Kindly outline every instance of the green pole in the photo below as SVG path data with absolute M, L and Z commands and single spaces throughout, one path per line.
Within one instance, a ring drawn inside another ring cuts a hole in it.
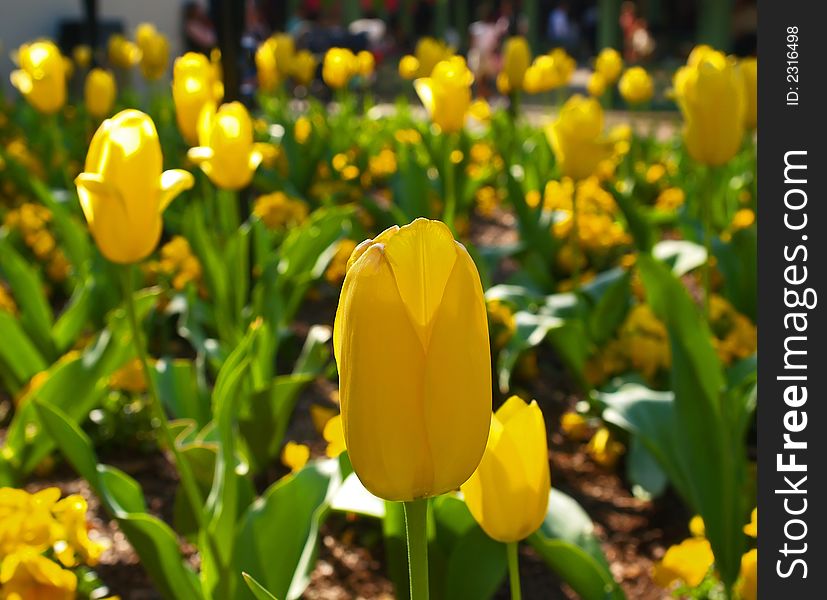
M 527 37 L 532 53 L 536 56 L 540 51 L 539 28 L 539 0 L 526 0 L 523 4 L 525 8 L 525 12 L 528 24 Z
M 466 48 L 468 43 L 468 31 L 469 19 L 468 0 L 457 0 L 455 3 L 455 20 L 460 42 L 460 51 L 464 48 Z
M 698 26 L 698 43 L 706 43 L 717 49 L 724 51 L 729 51 L 732 40 L 731 32 L 732 20 L 733 0 L 702 0 L 700 8 Z
M 439 39 L 445 39 L 445 35 L 447 31 L 449 19 L 449 11 L 448 0 L 436 0 L 435 7 L 436 11 L 435 20 L 435 36 Z
M 609 47 L 615 48 L 619 49 L 621 44 L 619 19 L 620 17 L 620 0 L 599 0 L 598 10 L 599 14 L 598 27 L 598 50 Z

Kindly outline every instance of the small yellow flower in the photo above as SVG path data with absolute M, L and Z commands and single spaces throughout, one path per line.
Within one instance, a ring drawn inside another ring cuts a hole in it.
M 346 450 L 345 439 L 341 415 L 338 414 L 327 421 L 323 431 L 323 437 L 327 443 L 326 454 L 329 458 L 334 458 Z
M 754 508 L 751 513 L 750 523 L 744 526 L 743 530 L 745 534 L 753 538 L 758 538 L 757 510 L 757 508 Z
M 130 69 L 140 61 L 141 56 L 141 52 L 137 45 L 130 41 L 120 34 L 115 34 L 110 37 L 108 41 L 108 55 L 109 61 L 114 67 L 126 70 Z
M 621 95 L 626 102 L 631 105 L 638 105 L 643 104 L 651 100 L 654 90 L 652 79 L 646 70 L 639 66 L 635 66 L 625 71 L 619 82 L 618 87 Z
M 140 65 L 143 76 L 150 81 L 155 81 L 161 78 L 167 69 L 169 62 L 169 43 L 166 37 L 158 31 L 152 24 L 142 23 L 136 30 L 136 39 L 137 45 L 140 50 Z
M 612 48 L 604 48 L 598 55 L 595 61 L 595 71 L 601 74 L 607 84 L 612 84 L 616 82 L 622 71 L 623 67 L 623 60 L 619 52 Z
M 697 587 L 707 575 L 714 562 L 714 557 L 708 540 L 704 538 L 694 537 L 685 540 L 678 545 L 674 545 L 669 548 L 660 562 L 655 565 L 653 573 L 653 578 L 656 584 L 663 588 L 669 588 L 675 583 L 680 581 L 692 588 Z
M 416 78 L 420 71 L 420 64 L 418 59 L 412 55 L 405 55 L 399 60 L 398 71 L 401 78 L 408 80 L 412 80 Z
M 658 196 L 655 202 L 655 207 L 660 210 L 667 211 L 674 211 L 685 203 L 685 195 L 683 189 L 676 187 L 670 187 L 663 190 Z
M 90 46 L 86 44 L 82 44 L 75 46 L 72 52 L 73 59 L 79 68 L 86 68 L 91 64 L 92 54 L 92 50 Z
M 341 89 L 347 86 L 350 80 L 358 71 L 358 62 L 356 57 L 351 50 L 344 48 L 331 48 L 325 55 L 322 68 L 322 75 L 323 79 L 328 86 L 333 89 Z
M 304 221 L 308 214 L 307 204 L 300 200 L 290 198 L 281 191 L 259 196 L 256 200 L 253 210 L 253 214 L 262 220 L 268 229 L 276 230 L 297 225 Z
M 740 572 L 740 578 L 737 585 L 737 590 L 741 600 L 757 600 L 757 588 L 758 580 L 757 570 L 758 566 L 757 549 L 753 549 L 742 556 Z
M 591 428 L 587 419 L 581 414 L 574 411 L 567 411 L 562 415 L 560 424 L 562 432 L 570 439 L 576 441 L 583 441 L 589 438 L 591 432 Z
M 734 216 L 731 225 L 732 230 L 735 231 L 748 228 L 755 222 L 755 214 L 753 210 L 745 208 L 738 210 Z
M 605 427 L 601 427 L 593 435 L 586 450 L 593 460 L 601 466 L 607 469 L 612 469 L 616 464 L 618 460 L 625 450 L 624 445 L 614 439 L 609 429 Z
M 294 473 L 302 469 L 306 464 L 310 457 L 310 450 L 308 446 L 303 444 L 288 441 L 284 447 L 281 454 L 281 461 L 286 466 Z
M 300 116 L 296 121 L 294 125 L 294 138 L 298 144 L 304 145 L 312 133 L 312 125 L 310 119 L 304 116 Z
M 375 67 L 375 59 L 373 53 L 366 50 L 361 50 L 356 56 L 358 74 L 363 78 L 367 79 L 373 75 Z
M 604 76 L 597 72 L 593 72 L 590 76 L 587 83 L 587 90 L 590 96 L 597 98 L 599 98 L 603 96 L 606 90 L 607 85 Z
M 147 387 L 140 359 L 136 358 L 124 364 L 110 376 L 108 384 L 111 389 L 116 390 L 135 393 L 141 393 L 146 391 Z
M 86 107 L 90 114 L 97 119 L 101 119 L 110 115 L 116 96 L 116 86 L 115 79 L 111 72 L 98 68 L 90 70 L 86 78 L 84 89 L 84 97 Z
M 705 525 L 703 520 L 700 515 L 696 515 L 692 517 L 689 523 L 689 530 L 693 537 L 701 538 L 705 537 Z
M 79 553 L 83 563 L 90 566 L 96 566 L 105 547 L 101 544 L 91 540 L 88 534 L 86 518 L 88 507 L 86 500 L 80 495 L 75 494 L 66 497 L 55 504 L 52 511 L 59 526 L 59 532 L 55 535 L 58 540 L 55 544 L 56 553 L 60 561 L 67 567 L 72 567 L 78 564 L 75 553 Z
M 76 595 L 77 579 L 74 573 L 63 569 L 57 564 L 46 558 L 31 548 L 26 548 L 5 556 L 0 567 L 0 588 L 5 599 L 12 600 L 33 600 L 37 599 L 54 600 L 74 600 Z
M 313 80 L 316 74 L 317 66 L 317 61 L 313 53 L 304 49 L 297 52 L 293 58 L 290 69 L 290 74 L 297 83 L 301 85 L 308 86 Z
M 338 411 L 336 409 L 318 404 L 312 404 L 310 407 L 310 413 L 311 419 L 317 432 L 321 435 L 330 419 L 338 415 Z

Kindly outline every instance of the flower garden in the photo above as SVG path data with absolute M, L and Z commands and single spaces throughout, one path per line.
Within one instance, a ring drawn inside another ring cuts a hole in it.
M 575 61 L 560 49 L 534 57 L 522 37 L 506 41 L 495 100 L 480 98 L 466 61 L 443 43 L 427 37 L 394 65 L 377 65 L 372 54 L 334 48 L 317 57 L 280 33 L 258 46 L 255 102 L 225 102 L 220 54 L 171 57 L 165 38 L 147 23 L 130 39 L 113 35 L 100 57 L 84 46 L 65 57 L 51 40 L 36 40 L 17 49 L 12 93 L 0 101 L 0 599 L 142 598 L 196 599 L 397 598 L 755 599 L 757 582 L 755 459 L 756 357 L 756 63 L 698 45 L 681 68 L 660 78 L 607 49 L 595 57 L 585 90 L 572 88 Z M 406 90 L 396 102 L 378 102 L 373 89 L 379 70 Z M 648 112 L 653 100 L 676 104 L 665 117 Z

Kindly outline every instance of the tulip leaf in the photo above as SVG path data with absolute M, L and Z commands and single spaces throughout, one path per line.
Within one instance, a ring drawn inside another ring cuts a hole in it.
M 18 320 L 12 315 L 5 311 L 0 311 L 0 337 L 3 341 L 0 345 L 0 361 L 6 369 L 2 370 L 9 375 L 5 378 L 10 392 L 15 393 L 37 373 L 47 368 L 47 364 L 44 358 L 22 328 Z
M 36 196 L 52 213 L 52 224 L 69 260 L 77 273 L 82 276 L 88 273 L 88 262 L 92 254 L 92 246 L 87 229 L 76 219 L 72 216 L 68 206 L 63 202 L 58 202 L 44 184 L 35 178 L 29 176 L 25 178 L 31 187 L 32 191 Z
M 668 483 L 668 479 L 664 471 L 648 449 L 638 436 L 632 436 L 629 446 L 629 450 L 626 460 L 627 476 L 632 485 L 632 491 L 635 496 L 648 501 L 662 495 Z
M 246 572 L 242 572 L 242 576 L 246 584 L 257 600 L 277 600 L 276 597 L 269 593 L 265 588 Z
M 193 419 L 199 428 L 204 426 L 210 421 L 210 409 L 208 397 L 199 387 L 196 366 L 192 361 L 184 359 L 160 359 L 155 363 L 153 373 L 161 401 L 167 410 L 176 418 Z
M 54 356 L 55 350 L 51 335 L 52 319 L 52 312 L 45 293 L 43 282 L 38 272 L 19 254 L 11 243 L 8 236 L 0 236 L 0 268 L 11 289 L 19 310 L 18 321 L 29 337 L 45 356 Z
M 162 521 L 146 512 L 146 506 L 140 486 L 129 476 L 117 469 L 98 464 L 91 441 L 72 419 L 58 408 L 42 400 L 34 400 L 30 403 L 37 411 L 40 421 L 73 467 L 88 481 L 108 510 L 114 517 L 141 559 L 141 563 L 163 596 L 170 598 L 203 598 L 196 574 L 185 565 L 175 533 Z
M 594 526 L 588 515 L 575 500 L 556 489 L 550 491 L 547 515 L 540 529 L 529 537 L 528 541 L 552 569 L 585 600 L 624 600 L 625 596 L 621 588 L 614 580 L 598 540 L 593 531 Z
M 57 351 L 61 353 L 66 351 L 73 345 L 88 322 L 93 309 L 92 304 L 93 303 L 91 285 L 87 280 L 74 288 L 72 295 L 63 311 L 54 324 L 51 334 Z
M 730 242 L 725 243 L 718 239 L 714 240 L 713 247 L 718 269 L 723 276 L 723 294 L 733 305 L 737 310 L 755 321 L 757 312 L 757 232 L 754 227 L 733 232 Z

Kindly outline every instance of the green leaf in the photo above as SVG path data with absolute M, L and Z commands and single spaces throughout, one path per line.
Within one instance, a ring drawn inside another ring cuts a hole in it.
M 0 359 L 8 371 L 11 378 L 9 391 L 15 393 L 37 373 L 46 369 L 48 365 L 39 351 L 23 329 L 17 319 L 6 311 L 0 311 L 0 337 L 3 341 L 0 345 Z
M 65 308 L 55 323 L 52 329 L 52 338 L 57 351 L 61 353 L 65 352 L 74 344 L 88 322 L 92 311 L 92 299 L 91 286 L 85 282 L 83 284 L 76 286 Z
M 589 315 L 588 322 L 591 341 L 600 347 L 611 338 L 624 319 L 628 309 L 631 297 L 630 286 L 631 274 L 625 270 L 622 275 L 613 281 L 607 286 Z
M 192 361 L 185 359 L 159 359 L 154 366 L 154 377 L 162 403 L 165 407 L 174 417 L 194 420 L 199 429 L 207 424 L 210 419 L 210 409 L 209 400 L 199 387 L 198 383 L 196 367 Z
M 245 582 L 257 600 L 277 600 L 276 597 L 269 593 L 265 588 L 246 572 L 242 572 L 242 576 Z
M 625 596 L 620 587 L 614 580 L 598 540 L 594 534 L 592 521 L 576 500 L 553 488 L 550 493 L 547 515 L 540 529 L 528 538 L 528 542 L 543 558 L 550 567 L 585 600 L 623 600 Z
M 632 491 L 635 496 L 648 501 L 662 495 L 668 483 L 667 476 L 657 461 L 642 442 L 638 436 L 633 436 L 630 441 L 628 454 L 626 460 L 627 476 L 632 485 Z

